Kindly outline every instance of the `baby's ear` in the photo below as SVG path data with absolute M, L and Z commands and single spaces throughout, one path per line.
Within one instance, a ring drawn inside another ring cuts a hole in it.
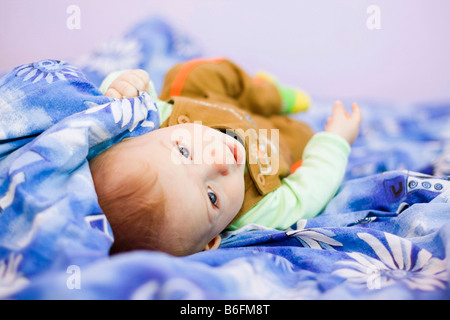
M 220 235 L 218 235 L 212 239 L 205 247 L 203 250 L 204 251 L 213 249 L 217 249 L 220 245 L 221 241 L 221 239 Z

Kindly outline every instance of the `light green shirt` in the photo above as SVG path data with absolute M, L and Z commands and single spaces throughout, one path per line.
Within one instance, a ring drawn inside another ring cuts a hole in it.
M 301 219 L 310 219 L 321 213 L 328 203 L 335 195 L 343 179 L 345 172 L 350 151 L 350 145 L 345 139 L 332 133 L 320 132 L 315 134 L 306 146 L 303 154 L 302 165 L 295 172 L 282 180 L 280 187 L 269 193 L 251 209 L 231 225 L 229 229 L 234 230 L 252 223 L 279 229 L 287 229 Z M 160 117 L 160 125 L 169 117 L 173 109 L 173 105 L 158 99 L 153 83 L 149 83 L 149 93 L 155 100 Z M 124 71 L 118 71 L 110 74 L 102 83 L 100 90 L 105 93 L 110 84 Z
M 229 227 L 233 230 L 248 224 L 253 223 L 279 229 L 287 229 L 301 219 L 308 219 L 312 218 L 320 213 L 337 192 L 344 176 L 350 149 L 348 142 L 339 136 L 326 132 L 321 132 L 315 134 L 308 143 L 303 153 L 302 165 L 292 174 L 282 180 L 280 187 L 266 195 L 262 200 Z

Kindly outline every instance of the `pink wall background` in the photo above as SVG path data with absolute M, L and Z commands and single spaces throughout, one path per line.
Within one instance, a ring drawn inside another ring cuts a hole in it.
M 313 95 L 329 97 L 335 99 L 372 98 L 405 102 L 450 100 L 450 0 L 314 0 L 119 0 L 0 0 L 0 70 L 45 58 L 72 59 L 90 52 L 103 41 L 121 35 L 138 21 L 154 14 L 162 15 L 171 23 L 187 31 L 202 45 L 205 54 L 215 56 L 228 56 L 251 72 L 264 69 L 276 75 L 284 83 L 304 88 Z M 69 30 L 65 22 L 69 16 L 66 12 L 68 5 L 77 5 L 81 11 L 81 30 Z M 381 30 L 369 30 L 365 24 L 369 16 L 366 11 L 369 5 L 376 5 L 380 8 Z

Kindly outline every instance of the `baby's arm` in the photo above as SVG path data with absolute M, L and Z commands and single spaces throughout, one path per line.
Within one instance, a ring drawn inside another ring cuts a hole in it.
M 119 99 L 126 98 L 131 98 L 135 97 L 139 95 L 139 91 L 147 91 L 149 88 L 150 77 L 146 71 L 139 69 L 135 70 L 130 70 L 122 72 L 116 77 L 108 87 L 105 93 L 105 97 L 106 96 Z
M 335 102 L 332 116 L 331 116 L 324 132 L 316 133 L 308 143 L 303 153 L 303 163 L 294 173 L 282 180 L 282 186 L 268 194 L 254 207 L 229 227 L 233 230 L 248 224 L 254 223 L 274 228 L 287 229 L 299 220 L 312 218 L 321 212 L 336 193 L 345 174 L 348 157 L 350 153 L 350 144 L 354 142 L 357 136 L 361 119 L 360 109 L 357 104 L 353 104 L 353 115 L 347 113 L 340 102 Z

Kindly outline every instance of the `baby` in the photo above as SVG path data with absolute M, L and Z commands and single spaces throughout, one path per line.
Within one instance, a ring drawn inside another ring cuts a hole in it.
M 235 229 L 251 222 L 275 228 L 286 229 L 301 219 L 311 218 L 320 213 L 336 192 L 343 178 L 351 145 L 358 135 L 362 113 L 355 102 L 352 106 L 352 114 L 347 113 L 341 102 L 336 102 L 324 132 L 314 134 L 307 125 L 280 114 L 287 108 L 282 87 L 270 80 L 252 79 L 236 65 L 224 59 L 216 60 L 196 60 L 176 66 L 168 72 L 162 92 L 157 104 L 161 119 L 160 128 L 142 136 L 124 140 L 93 159 L 90 165 L 99 202 L 111 225 L 115 239 L 111 253 L 140 249 L 157 250 L 180 256 L 217 248 L 221 242 L 220 233 L 227 228 Z M 107 96 L 118 98 L 138 96 L 138 91 L 148 91 L 157 98 L 147 72 L 140 70 L 131 70 L 112 74 L 103 82 L 102 89 Z M 290 170 L 300 159 L 301 165 Z

